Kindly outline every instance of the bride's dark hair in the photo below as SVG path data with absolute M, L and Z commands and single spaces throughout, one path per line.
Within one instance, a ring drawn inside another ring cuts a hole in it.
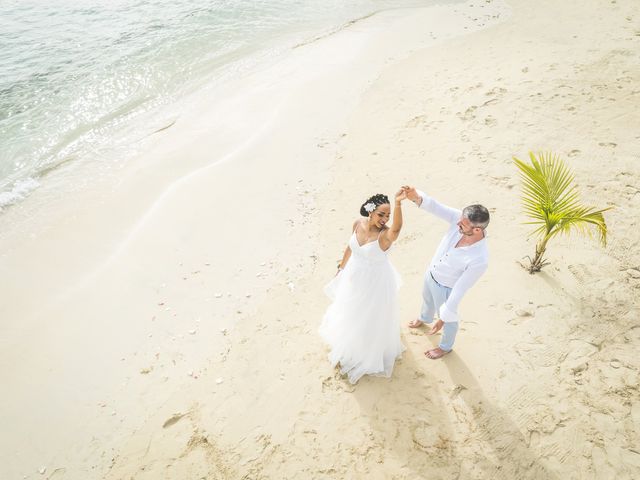
M 365 205 L 369 203 L 373 203 L 376 209 L 379 205 L 386 204 L 390 204 L 389 200 L 387 196 L 383 194 L 375 194 L 365 201 L 362 205 L 360 209 L 360 214 L 365 217 L 369 217 L 369 212 L 365 209 Z

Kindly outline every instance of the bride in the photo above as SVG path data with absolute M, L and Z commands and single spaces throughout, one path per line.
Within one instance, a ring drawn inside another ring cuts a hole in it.
M 402 226 L 402 214 L 401 203 L 406 197 L 406 193 L 401 189 L 396 195 L 391 227 L 387 226 L 391 213 L 389 198 L 382 194 L 373 195 L 361 206 L 360 213 L 364 218 L 356 220 L 353 225 L 353 231 L 336 276 L 324 289 L 332 301 L 325 314 L 319 330 L 320 335 L 330 347 L 329 360 L 333 366 L 339 364 L 342 373 L 347 374 L 350 382 L 355 383 L 365 374 L 390 377 L 396 359 L 405 349 L 400 340 L 400 328 L 397 295 L 401 279 L 386 255 L 390 247 L 398 237 Z

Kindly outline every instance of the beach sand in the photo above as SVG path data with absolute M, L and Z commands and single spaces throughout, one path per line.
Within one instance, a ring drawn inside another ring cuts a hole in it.
M 640 105 L 640 4 L 633 1 L 487 1 L 375 15 L 294 50 L 290 58 L 200 102 L 192 112 L 144 144 L 147 150 L 112 181 L 61 198 L 49 209 L 35 208 L 38 194 L 0 216 L 2 289 L 0 478 L 103 479 L 367 478 L 378 479 L 631 479 L 640 477 L 639 311 L 640 251 L 638 244 Z M 390 257 L 405 281 L 400 292 L 405 352 L 390 379 L 365 377 L 353 387 L 330 367 L 317 328 L 328 303 L 321 289 L 333 276 L 361 204 L 373 192 L 390 194 L 406 182 L 455 207 L 478 202 L 490 207 L 490 269 L 461 303 L 462 324 L 454 351 L 438 362 L 426 359 L 422 352 L 439 340 L 405 326 L 419 310 L 422 276 L 446 226 L 407 202 L 403 232 Z M 613 208 L 604 215 L 609 229 L 607 248 L 577 235 L 552 239 L 542 274 L 529 275 L 518 262 L 535 251 L 519 202 L 520 184 L 512 156 L 525 159 L 530 151 L 556 151 L 572 166 L 584 203 Z

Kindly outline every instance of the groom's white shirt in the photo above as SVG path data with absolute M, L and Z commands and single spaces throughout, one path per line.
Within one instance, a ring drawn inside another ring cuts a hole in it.
M 417 193 L 423 198 L 420 208 L 446 221 L 450 224 L 449 230 L 442 239 L 432 260 L 428 271 L 439 284 L 452 289 L 448 299 L 440 308 L 440 318 L 445 322 L 459 322 L 458 306 L 465 293 L 473 286 L 486 270 L 488 266 L 488 252 L 486 240 L 486 232 L 484 238 L 470 246 L 455 248 L 462 235 L 457 224 L 462 215 L 462 211 L 441 204 L 418 189 Z

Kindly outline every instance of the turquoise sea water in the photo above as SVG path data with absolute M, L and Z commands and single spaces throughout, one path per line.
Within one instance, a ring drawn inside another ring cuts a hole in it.
M 72 168 L 76 161 L 109 161 L 109 152 L 119 148 L 117 131 L 134 128 L 137 117 L 169 105 L 205 83 L 220 81 L 237 69 L 250 68 L 252 59 L 268 51 L 278 55 L 295 44 L 332 31 L 350 21 L 384 9 L 427 5 L 435 2 L 426 0 L 113 0 L 106 2 L 95 0 L 6 0 L 0 3 L 0 160 L 0 209 L 21 200 L 40 184 L 48 173 L 63 165 Z

